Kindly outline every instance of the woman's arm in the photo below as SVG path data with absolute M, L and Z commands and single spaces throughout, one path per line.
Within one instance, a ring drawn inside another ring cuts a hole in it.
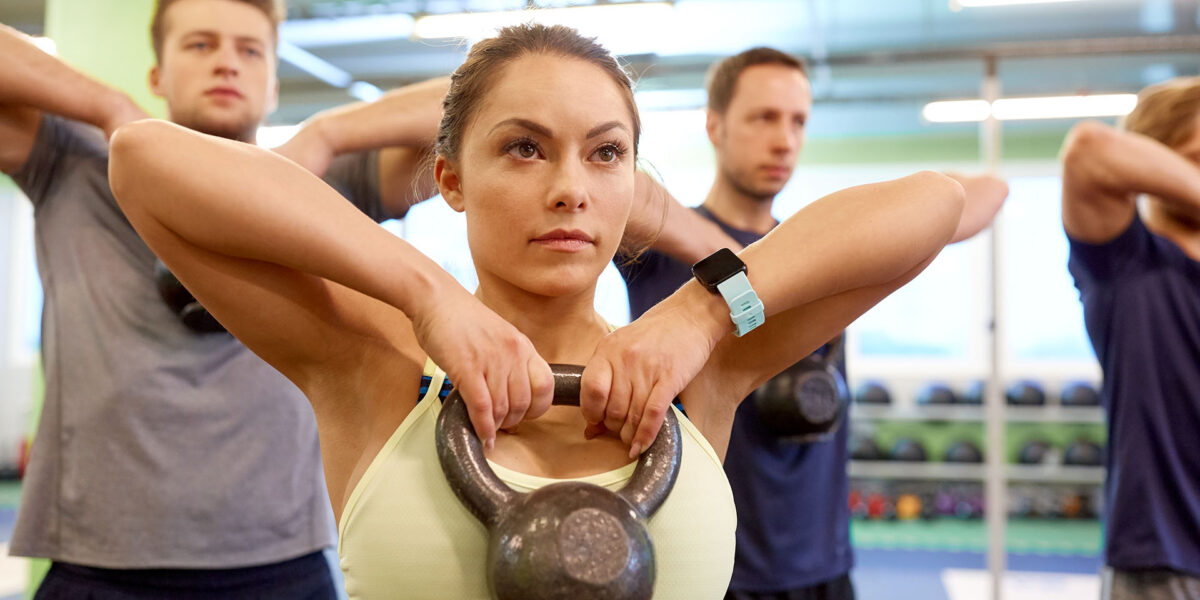
M 947 172 L 946 175 L 961 184 L 964 190 L 964 205 L 961 217 L 950 243 L 956 243 L 973 237 L 988 226 L 1001 208 L 1009 193 L 1007 182 L 1000 178 L 990 174 L 968 175 Z
M 1200 220 L 1200 168 L 1172 149 L 1146 136 L 1118 130 L 1096 122 L 1083 122 L 1072 128 L 1065 141 L 1061 154 L 1063 165 L 1062 219 L 1067 234 L 1078 241 L 1101 243 L 1110 240 L 1127 228 L 1134 217 L 1137 195 L 1143 193 L 1155 196 Z
M 529 408 L 532 386 L 535 410 L 549 405 L 553 377 L 524 335 L 485 307 L 428 258 L 363 215 L 312 174 L 278 155 L 249 145 L 199 134 L 166 122 L 146 120 L 122 127 L 112 141 L 110 180 L 119 203 L 141 236 L 214 316 L 255 351 L 297 381 L 352 379 L 357 348 L 383 342 L 412 357 L 427 351 L 462 389 L 481 440 L 493 439 L 496 427 L 514 425 Z M 394 331 L 408 322 L 395 316 L 397 310 L 412 321 L 408 336 Z
M 919 272 L 951 238 L 958 226 L 963 206 L 963 187 L 946 176 L 925 171 L 899 180 L 854 187 L 822 198 L 792 216 L 761 240 L 738 254 L 747 265 L 749 279 L 766 308 L 766 323 L 745 337 L 733 339 L 728 305 L 692 280 L 629 326 L 608 337 L 597 350 L 584 377 L 585 417 L 617 432 L 638 451 L 652 441 L 671 400 L 704 370 L 703 380 L 721 385 L 721 394 L 704 393 L 709 398 L 723 397 L 734 404 L 760 383 L 816 349 L 882 298 Z

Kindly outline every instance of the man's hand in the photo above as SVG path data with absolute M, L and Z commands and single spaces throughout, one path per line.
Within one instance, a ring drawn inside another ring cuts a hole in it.
M 115 100 L 102 126 L 106 139 L 110 139 L 117 129 L 124 124 L 134 121 L 149 118 L 149 115 L 128 96 L 119 93 L 114 95 Z
M 334 157 L 334 153 L 330 144 L 321 131 L 319 121 L 314 121 L 303 124 L 293 137 L 283 144 L 274 148 L 273 151 L 295 162 L 319 177 L 323 177 Z

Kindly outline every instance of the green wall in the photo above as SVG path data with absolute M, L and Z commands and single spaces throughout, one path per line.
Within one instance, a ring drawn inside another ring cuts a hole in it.
M 166 115 L 165 103 L 150 92 L 148 86 L 148 72 L 154 62 L 149 33 L 149 25 L 153 9 L 153 0 L 46 0 L 45 35 L 56 42 L 58 57 L 76 68 L 127 93 L 151 115 L 161 117 Z
M 921 162 L 938 163 L 980 160 L 979 143 L 976 133 L 843 137 L 839 138 L 814 138 L 806 141 L 800 164 L 812 165 L 825 164 L 862 164 L 903 162 L 908 163 Z M 1003 133 L 1001 160 L 1055 160 L 1067 131 L 1067 126 L 1060 128 Z

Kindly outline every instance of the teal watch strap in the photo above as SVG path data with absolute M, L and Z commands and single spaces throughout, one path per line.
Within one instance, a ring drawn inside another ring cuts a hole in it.
M 765 321 L 764 306 L 754 291 L 745 273 L 738 273 L 716 285 L 717 289 L 730 307 L 732 320 L 735 325 L 735 335 L 741 337 L 760 325 Z

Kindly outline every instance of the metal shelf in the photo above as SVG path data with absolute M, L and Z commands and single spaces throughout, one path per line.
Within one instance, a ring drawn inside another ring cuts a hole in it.
M 905 407 L 855 404 L 850 410 L 851 418 L 857 420 L 934 421 L 950 421 L 983 422 L 985 417 L 983 407 L 975 405 L 929 405 Z M 1004 406 L 1006 422 L 1065 423 L 1104 423 L 1106 417 L 1101 407 L 1075 407 L 1056 405 L 1044 406 Z
M 937 480 L 983 481 L 985 477 L 985 464 L 970 464 L 935 462 L 876 461 L 859 461 L 851 460 L 848 467 L 850 478 L 867 479 Z M 1009 464 L 1006 470 L 1006 480 L 1010 482 L 1036 482 L 1074 484 L 1102 484 L 1104 480 L 1104 468 L 1060 465 L 1029 465 Z

